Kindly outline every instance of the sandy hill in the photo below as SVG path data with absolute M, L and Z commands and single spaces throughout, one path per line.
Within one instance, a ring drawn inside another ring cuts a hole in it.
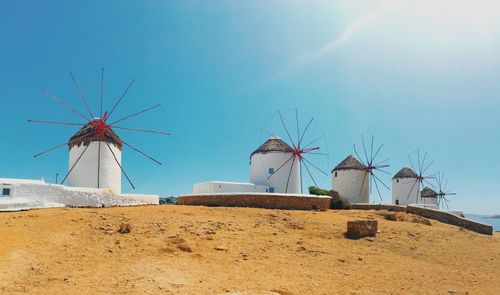
M 150 207 L 87 209 L 52 209 L 0 214 L 0 294 L 198 294 L 318 294 L 500 294 L 500 235 L 485 236 L 440 223 L 405 214 L 386 219 L 388 212 L 364 211 L 336 211 L 322 212 L 288 211 L 241 208 L 215 208 L 180 206 L 152 206 Z M 374 219 L 379 221 L 380 232 L 377 237 L 354 240 L 344 238 L 347 220 Z M 130 224 L 130 233 L 119 233 L 122 224 Z

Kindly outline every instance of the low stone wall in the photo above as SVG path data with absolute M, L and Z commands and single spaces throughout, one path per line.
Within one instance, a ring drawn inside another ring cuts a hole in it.
M 330 208 L 331 198 L 326 196 L 297 195 L 269 193 L 257 193 L 253 194 L 243 193 L 236 193 L 234 194 L 211 194 L 189 195 L 179 196 L 177 200 L 177 205 L 198 205 L 220 207 L 248 207 L 272 209 L 297 210 L 318 210 L 325 211 Z
M 436 220 L 444 223 L 453 225 L 457 226 L 476 232 L 483 234 L 489 235 L 493 235 L 493 226 L 481 223 L 471 220 L 460 217 L 451 213 L 428 208 L 424 208 L 416 206 L 407 206 L 407 213 L 416 214 L 427 218 Z
M 353 203 L 355 204 L 351 204 L 352 209 L 361 210 L 384 210 L 400 212 L 406 212 L 406 207 L 397 205 L 374 204 L 373 204 Z

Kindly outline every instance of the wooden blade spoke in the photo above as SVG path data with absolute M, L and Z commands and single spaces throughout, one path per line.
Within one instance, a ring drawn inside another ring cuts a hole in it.
M 91 119 L 85 116 L 79 112 L 75 109 L 70 106 L 63 100 L 48 90 L 46 89 L 42 89 L 42 92 L 49 97 L 55 101 L 62 105 L 67 109 L 81 117 L 86 121 L 91 121 Z
M 327 176 L 328 174 L 309 161 L 307 158 L 302 157 L 302 159 L 312 166 L 314 168 L 321 172 L 323 174 Z
M 107 140 L 105 142 L 108 148 L 112 154 L 114 158 L 115 161 L 126 178 L 129 183 L 134 190 L 135 188 L 135 187 L 130 179 L 126 173 L 122 166 L 119 162 L 114 152 L 110 146 Z
M 103 102 L 104 84 L 104 69 L 102 66 L 101 71 L 101 80 L 100 97 L 100 118 L 102 118 L 103 114 Z
M 42 155 L 46 154 L 57 149 L 61 147 L 69 144 L 80 139 L 86 135 L 81 135 L 83 136 L 80 136 L 71 140 L 56 146 L 44 151 L 34 155 L 35 158 Z
M 356 145 L 354 143 L 353 148 L 354 152 L 358 159 L 359 160 L 360 160 L 364 167 L 365 166 L 366 168 L 367 164 L 365 164 L 363 160 L 359 155 L 356 149 Z
M 364 153 L 366 160 L 367 165 L 369 165 L 372 163 L 368 160 L 370 159 L 368 158 L 365 144 L 363 135 L 361 135 L 362 139 L 362 145 Z
M 83 102 L 90 115 L 91 118 L 94 118 L 94 116 L 89 106 L 87 101 L 84 96 L 83 93 L 80 88 L 75 78 L 72 73 L 71 71 L 70 73 L 69 73 L 75 87 Z
M 415 179 L 415 181 L 408 194 L 407 199 L 409 199 L 413 190 L 414 189 L 416 184 L 419 182 L 418 179 Z M 418 201 L 418 192 L 417 194 L 417 203 Z
M 299 145 L 300 137 L 300 129 L 298 115 L 298 109 L 295 109 L 296 124 L 297 132 L 297 148 L 300 148 L 300 143 Z
M 114 111 L 115 111 L 116 107 L 120 104 L 122 100 L 126 95 L 133 84 L 134 84 L 135 80 L 136 79 L 133 79 L 123 93 L 119 98 L 111 110 L 108 115 L 108 119 Z
M 391 189 L 378 177 L 373 173 L 370 174 L 385 187 L 389 190 Z
M 126 127 L 116 126 L 113 125 L 112 128 L 120 129 L 129 131 L 133 131 L 145 133 L 151 133 L 163 135 L 170 135 L 170 133 L 166 132 L 151 130 L 139 129 Z
M 292 160 L 292 158 L 296 157 L 292 155 L 289 159 L 282 164 L 278 169 L 274 170 L 274 172 L 266 178 L 269 179 L 274 175 L 281 169 L 291 160 Z
M 129 115 L 120 119 L 117 120 L 109 124 L 109 125 L 113 125 L 119 122 L 126 120 L 130 118 L 144 113 L 157 108 L 161 106 L 161 104 L 158 104 L 154 106 L 140 111 Z
M 303 139 L 308 129 L 312 122 L 313 122 L 314 118 L 311 118 L 311 119 L 308 124 L 307 124 L 305 129 L 303 131 L 301 136 L 300 137 L 300 141 L 299 139 L 298 145 L 300 148 Z
M 383 201 L 383 199 L 380 192 L 377 182 L 380 181 L 376 178 L 375 177 L 374 181 L 377 192 L 381 201 Z M 383 185 L 383 182 L 382 183 Z
M 135 151 L 141 154 L 147 158 L 155 162 L 160 165 L 162 165 L 162 163 L 150 156 L 143 152 L 137 148 L 132 146 L 126 142 L 122 140 L 121 139 L 122 143 L 131 148 Z
M 55 125 L 61 125 L 78 126 L 85 126 L 85 124 L 79 123 L 61 122 L 50 121 L 40 120 L 26 120 L 30 123 L 50 124 Z
M 73 170 L 83 156 L 84 154 L 87 150 L 90 145 L 90 144 L 85 147 L 85 148 L 79 156 L 68 172 L 63 179 L 60 184 L 63 184 L 67 178 Z
M 382 144 L 377 150 L 372 159 L 373 162 L 384 145 Z M 382 161 L 383 162 L 387 161 L 389 159 Z
M 294 163 L 296 159 L 296 157 L 293 157 L 292 163 L 290 169 L 288 176 L 287 182 L 286 185 L 285 193 L 288 193 L 288 188 L 291 175 L 294 165 Z
M 363 189 L 365 184 L 366 178 L 368 174 L 368 171 L 365 170 L 364 173 L 365 173 L 363 178 L 362 185 L 360 189 L 359 196 L 361 197 Z
M 310 146 L 322 138 L 326 136 L 325 135 L 321 135 L 321 136 L 317 138 L 302 148 L 304 148 L 304 149 Z
M 281 111 L 278 111 L 278 114 L 281 121 L 282 125 L 284 128 L 288 137 L 290 140 L 295 150 L 296 148 L 297 150 L 297 147 L 294 142 L 285 124 L 281 114 Z
M 318 187 L 317 183 L 316 183 L 314 178 L 311 173 L 306 163 L 304 162 L 301 163 L 305 165 L 304 166 L 306 169 L 308 173 L 316 188 Z

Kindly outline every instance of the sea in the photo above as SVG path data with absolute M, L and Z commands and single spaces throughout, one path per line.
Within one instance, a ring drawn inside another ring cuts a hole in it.
M 495 215 L 497 218 L 492 218 L 492 215 L 469 214 L 468 214 L 465 214 L 466 218 L 470 219 L 486 224 L 492 225 L 494 231 L 500 232 L 500 219 L 498 215 L 499 214 Z

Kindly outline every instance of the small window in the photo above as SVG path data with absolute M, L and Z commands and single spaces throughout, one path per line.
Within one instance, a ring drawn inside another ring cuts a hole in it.
M 269 193 L 274 193 L 275 191 L 274 187 L 270 187 L 269 189 Z
M 274 172 L 274 168 L 269 168 L 269 172 L 268 170 L 269 174 L 274 174 L 275 170 Z
M 335 177 L 337 177 L 338 176 L 337 171 L 335 171 L 334 176 Z
M 270 192 L 269 191 L 266 187 L 266 192 Z
M 397 179 L 396 182 L 399 183 L 399 179 Z
M 2 196 L 10 196 L 11 190 L 10 188 L 3 188 L 2 192 Z
M 399 201 L 400 200 L 396 199 L 395 204 L 398 205 L 399 205 Z

